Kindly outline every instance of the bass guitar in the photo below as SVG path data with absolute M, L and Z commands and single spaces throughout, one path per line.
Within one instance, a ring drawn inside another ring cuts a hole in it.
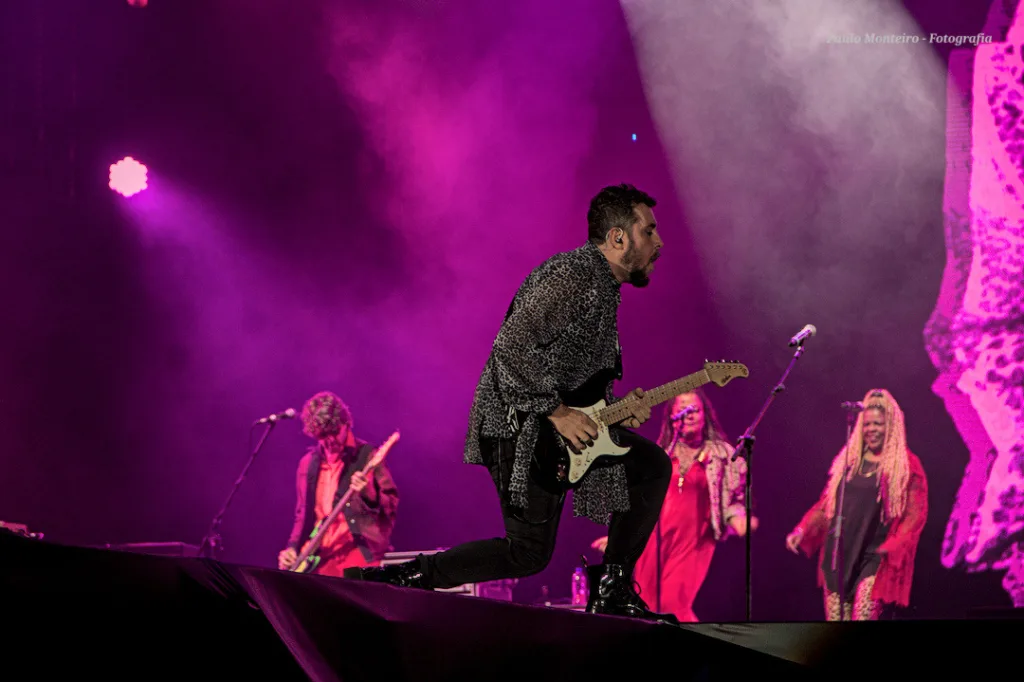
M 330 514 L 317 523 L 310 535 L 309 539 L 304 546 L 289 571 L 300 573 L 310 573 L 319 565 L 320 559 L 318 552 L 322 543 L 324 530 L 330 526 L 342 512 L 346 504 L 352 496 L 353 492 L 351 484 L 332 510 Z M 368 473 L 383 462 L 390 449 L 399 439 L 400 433 L 396 430 L 368 459 L 361 471 L 364 475 Z
M 594 421 L 598 428 L 598 436 L 579 452 L 575 452 L 566 439 L 551 428 L 563 447 L 555 448 L 556 479 L 573 485 L 580 480 L 599 457 L 611 456 L 618 457 L 628 453 L 630 449 L 617 445 L 611 438 L 608 428 L 632 417 L 632 408 L 638 404 L 649 408 L 668 401 L 680 394 L 686 393 L 706 384 L 713 383 L 722 387 L 736 377 L 745 378 L 749 376 L 748 368 L 743 364 L 723 361 L 719 362 L 706 362 L 701 370 L 645 392 L 641 398 L 628 397 L 608 405 L 604 397 L 604 391 L 613 376 L 610 371 L 598 373 L 577 390 L 562 395 L 563 404 L 586 414 Z

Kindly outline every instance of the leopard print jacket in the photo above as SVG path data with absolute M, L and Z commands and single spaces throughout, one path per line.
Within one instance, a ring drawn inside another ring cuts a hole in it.
M 536 268 L 520 287 L 497 336 L 478 383 L 470 415 L 464 462 L 483 465 L 480 447 L 480 437 L 517 438 L 509 493 L 511 505 L 527 508 L 527 475 L 543 419 L 561 403 L 559 392 L 577 389 L 598 371 L 616 368 L 620 356 L 617 327 L 620 287 L 605 256 L 590 242 L 574 250 L 557 254 Z M 628 511 L 629 505 L 624 466 L 619 464 L 589 471 L 574 492 L 574 514 L 607 524 L 613 511 Z M 610 383 L 605 392 L 609 402 L 614 401 Z

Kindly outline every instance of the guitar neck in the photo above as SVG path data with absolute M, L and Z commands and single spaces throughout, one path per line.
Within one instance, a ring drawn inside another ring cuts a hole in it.
M 309 542 L 307 546 L 299 556 L 295 562 L 296 566 L 320 549 L 325 529 L 330 526 L 341 513 L 347 502 L 351 499 L 353 492 L 350 484 L 346 491 L 327 517 L 324 518 L 318 526 L 315 536 Z M 373 467 L 368 463 L 361 471 L 364 475 Z
M 608 406 L 599 411 L 597 415 L 603 423 L 610 425 L 618 423 L 629 417 L 632 413 L 631 406 L 638 402 L 646 407 L 652 407 L 668 401 L 680 394 L 686 393 L 706 384 L 712 380 L 705 369 L 657 387 L 646 392 L 642 398 L 623 400 Z

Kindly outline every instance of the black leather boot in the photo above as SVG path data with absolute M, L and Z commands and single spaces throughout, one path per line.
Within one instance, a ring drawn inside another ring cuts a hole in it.
M 650 610 L 634 589 L 632 575 L 627 575 L 623 566 L 614 564 L 600 564 L 587 567 L 588 581 L 590 591 L 587 606 L 587 613 L 624 616 L 674 625 L 680 625 L 678 620 L 673 614 L 661 614 Z
M 417 559 L 399 564 L 391 564 L 383 567 L 347 568 L 343 571 L 344 578 L 350 579 L 384 583 L 396 586 L 423 589 L 431 589 L 426 583 L 425 577 L 420 568 L 420 561 Z

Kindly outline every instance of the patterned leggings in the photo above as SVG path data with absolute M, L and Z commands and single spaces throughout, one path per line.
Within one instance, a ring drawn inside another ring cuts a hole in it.
M 872 592 L 876 576 L 870 576 L 858 583 L 855 589 L 854 601 L 843 604 L 842 619 L 840 615 L 840 602 L 838 593 L 824 590 L 826 619 L 830 621 L 849 620 L 878 620 L 882 612 L 882 602 L 871 598 Z

